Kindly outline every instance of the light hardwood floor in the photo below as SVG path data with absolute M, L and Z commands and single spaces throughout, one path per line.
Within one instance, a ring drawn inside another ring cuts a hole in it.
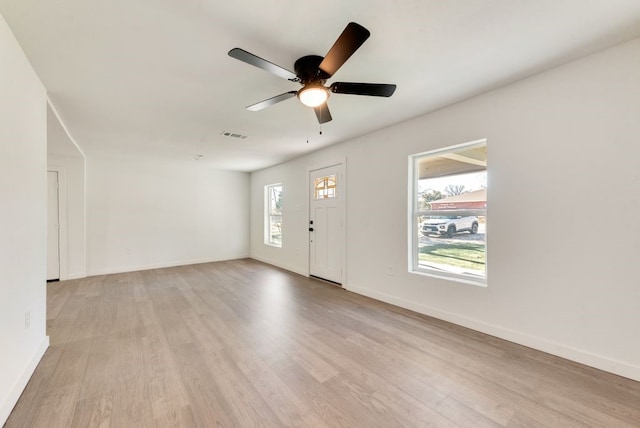
M 87 278 L 48 285 L 48 332 L 52 343 L 10 417 L 5 427 L 250 427 L 254 426 L 351 427 L 640 427 L 640 383 L 612 375 L 460 327 L 379 302 L 251 260 L 240 260 Z

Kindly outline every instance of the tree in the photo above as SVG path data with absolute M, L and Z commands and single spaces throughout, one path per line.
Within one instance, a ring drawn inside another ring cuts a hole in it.
M 276 192 L 276 198 L 275 205 L 277 212 L 281 213 L 283 203 L 282 198 L 282 191 L 280 187 Z
M 443 195 L 439 190 L 428 189 L 420 193 L 418 201 L 419 209 L 422 210 L 426 210 L 430 209 L 430 202 L 444 198 Z
M 450 184 L 446 186 L 444 190 L 447 195 L 450 196 L 454 196 L 459 195 L 465 192 L 465 186 L 463 185 L 456 185 Z
M 270 200 L 270 204 L 269 208 L 272 214 L 281 214 L 282 207 L 283 203 L 282 198 L 282 186 L 271 186 L 269 190 L 271 191 L 269 196 Z

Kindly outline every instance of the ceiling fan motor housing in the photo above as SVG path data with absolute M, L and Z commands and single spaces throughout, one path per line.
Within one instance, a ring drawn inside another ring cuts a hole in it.
M 299 78 L 302 85 L 315 84 L 323 85 L 329 76 L 318 68 L 324 58 L 324 57 L 316 55 L 309 55 L 299 58 L 294 64 L 294 69 L 298 78 Z

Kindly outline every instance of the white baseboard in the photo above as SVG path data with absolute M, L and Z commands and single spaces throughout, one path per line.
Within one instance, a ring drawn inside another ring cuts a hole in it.
M 207 258 L 187 260 L 150 264 L 146 265 L 124 266 L 90 270 L 88 276 L 104 275 L 111 274 L 157 269 L 188 265 L 197 264 L 217 262 L 241 259 L 251 257 L 247 254 L 240 254 L 240 255 L 221 258 Z
M 386 294 L 348 285 L 347 290 L 381 301 L 462 326 L 493 336 L 554 355 L 630 379 L 640 381 L 640 366 L 630 364 L 551 341 L 465 317 L 449 312 L 440 310 L 432 307 Z
M 45 336 L 35 354 L 10 392 L 5 402 L 0 405 L 0 426 L 4 425 L 10 414 L 25 388 L 28 382 L 47 349 L 49 346 L 49 337 Z
M 300 275 L 302 276 L 309 277 L 309 273 L 306 271 L 293 266 L 284 264 L 276 261 L 263 258 L 259 257 L 251 256 L 252 259 L 275 266 Z

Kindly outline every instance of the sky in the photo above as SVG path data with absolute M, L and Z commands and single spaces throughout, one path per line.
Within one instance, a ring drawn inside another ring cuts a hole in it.
M 487 187 L 487 174 L 485 170 L 480 172 L 477 172 L 444 177 L 419 180 L 418 185 L 418 191 L 422 192 L 428 189 L 437 190 L 443 192 L 446 187 L 450 184 L 458 186 L 459 185 L 464 185 L 464 191 L 472 191 Z

